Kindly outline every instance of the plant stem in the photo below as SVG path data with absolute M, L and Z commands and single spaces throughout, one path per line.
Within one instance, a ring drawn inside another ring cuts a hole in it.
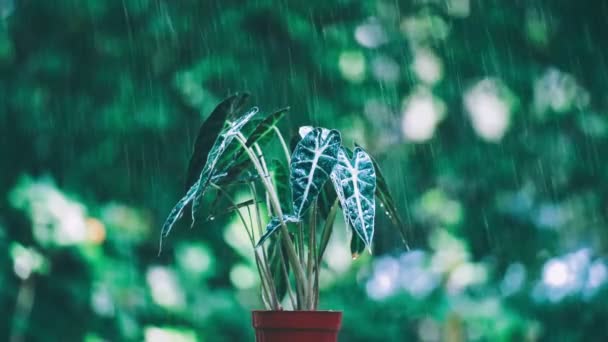
M 315 254 L 316 244 L 315 240 L 316 230 L 317 203 L 318 202 L 314 201 L 310 209 L 309 214 L 309 222 L 310 228 L 309 232 L 308 255 L 307 265 L 308 293 L 308 297 L 307 306 L 308 310 L 313 310 L 314 297 L 313 282 L 314 284 L 313 274 L 313 270 L 316 265 L 315 259 Z
M 318 302 L 319 294 L 318 284 L 320 268 L 320 263 L 318 260 L 318 251 L 316 247 L 317 243 L 316 234 L 316 230 L 313 236 L 313 256 L 312 254 L 314 266 L 313 268 L 314 276 L 314 281 L 311 281 L 313 285 L 312 286 L 313 299 L 312 310 L 317 310 L 317 306 Z M 316 213 L 315 215 L 315 230 L 316 228 Z
M 281 224 L 281 238 L 283 246 L 287 249 L 288 258 L 293 269 L 296 280 L 296 289 L 306 283 L 306 278 L 302 266 L 299 262 L 295 247 L 289 236 L 289 234 L 286 223 L 283 219 L 283 215 L 277 195 L 272 185 L 264 175 L 264 173 L 254 153 L 246 146 L 246 141 L 242 135 L 237 135 L 237 140 L 245 150 L 261 178 L 266 191 L 269 193 L 272 207 L 276 212 Z
M 263 292 L 266 294 L 266 298 L 270 301 L 271 309 L 277 310 L 279 309 L 279 305 L 275 288 L 270 273 L 267 268 L 267 264 L 261 261 L 255 246 L 256 243 L 253 234 L 253 229 L 248 227 L 245 219 L 238 208 L 236 211 L 248 235 L 251 244 L 254 249 L 254 256 L 258 273 L 259 273 Z M 236 203 L 232 197 L 221 187 L 214 183 L 210 183 L 211 186 L 224 194 L 228 200 L 236 207 Z
M 277 136 L 282 146 L 288 165 L 290 164 L 291 160 L 291 158 L 289 150 L 285 141 L 278 127 L 274 126 L 273 125 L 273 129 Z
M 326 218 L 321 239 L 321 242 L 319 247 L 319 251 L 317 254 L 317 261 L 318 265 L 320 265 L 333 230 L 333 225 L 336 217 L 339 204 L 339 200 L 340 199 L 336 198 Z
M 261 165 L 264 172 L 265 172 L 264 176 L 269 178 L 270 176 L 262 151 L 259 146 L 260 145 L 256 143 L 255 142 L 254 147 L 257 153 L 260 164 Z M 268 210 L 269 216 L 272 216 L 272 208 L 270 204 L 270 200 L 268 192 L 265 192 L 265 198 Z
M 15 311 L 12 317 L 12 322 L 10 332 L 9 342 L 22 342 L 25 338 L 25 334 L 27 331 L 35 296 L 35 283 L 34 279 L 35 275 L 31 274 L 27 279 L 22 280 L 17 294 Z
M 298 251 L 299 259 L 301 264 L 304 265 L 305 262 L 304 257 L 304 236 L 303 223 L 301 222 L 299 223 L 298 224 Z
M 270 274 L 270 263 L 266 254 L 266 250 L 262 247 L 262 259 L 266 265 L 267 270 L 268 269 L 270 284 L 274 290 L 275 295 L 279 301 L 282 298 L 278 298 L 278 294 L 276 291 L 276 287 L 274 283 L 274 279 L 272 278 L 272 274 Z M 262 223 L 262 217 L 260 213 L 260 209 L 259 205 L 257 201 L 255 201 L 255 216 L 257 221 L 258 227 L 258 232 L 261 237 L 264 233 Z M 254 183 L 250 181 L 249 186 L 250 191 L 251 189 L 251 195 L 253 196 L 254 200 L 258 198 Z M 287 278 L 287 287 L 291 286 L 289 283 L 289 278 Z
M 279 254 L 280 263 L 284 278 L 285 278 L 287 286 L 287 290 L 290 301 L 292 305 L 292 309 L 296 309 L 296 302 L 291 284 L 289 276 L 289 272 L 287 270 L 287 266 L 285 262 L 282 246 L 281 246 L 277 244 L 276 246 L 277 246 Z
M 279 256 L 283 276 L 285 279 L 287 291 L 293 308 L 294 310 L 296 307 L 296 303 L 291 283 L 285 262 L 283 250 L 280 246 L 277 246 L 280 257 Z M 268 177 L 270 176 L 268 170 L 262 151 L 257 142 L 254 146 L 258 155 L 259 160 L 262 167 L 265 173 Z M 272 216 L 272 207 L 270 203 L 270 197 L 268 191 L 266 191 L 265 194 L 266 201 L 269 214 Z M 259 213 L 259 208 L 256 202 L 256 210 L 258 221 L 258 225 L 260 228 L 260 236 L 263 234 L 261 221 L 261 217 Z M 254 193 L 254 198 L 257 198 L 255 187 L 256 184 L 250 183 L 250 187 Z M 284 144 L 285 143 L 282 136 L 275 126 L 274 128 L 277 132 L 282 144 L 286 147 Z M 273 189 L 277 189 L 274 186 Z M 289 155 L 286 156 L 289 158 Z M 265 253 L 264 256 L 266 258 Z

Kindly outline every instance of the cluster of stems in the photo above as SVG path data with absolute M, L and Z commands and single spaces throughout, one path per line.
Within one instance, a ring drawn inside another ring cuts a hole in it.
M 224 189 L 216 184 L 210 185 L 223 194 L 233 205 L 246 231 L 254 252 L 255 261 L 261 281 L 261 290 L 263 302 L 268 310 L 282 310 L 281 298 L 275 281 L 282 278 L 286 287 L 288 302 L 293 310 L 316 310 L 319 302 L 319 274 L 321 261 L 329 240 L 338 205 L 336 200 L 323 224 L 320 241 L 317 241 L 317 206 L 315 201 L 309 210 L 307 219 L 296 224 L 297 228 L 295 234 L 290 234 L 287 225 L 282 219 L 286 208 L 282 208 L 277 191 L 277 185 L 273 183 L 262 152 L 258 145 L 247 146 L 245 137 L 240 133 L 236 138 L 246 152 L 253 165 L 263 187 L 264 199 L 269 215 L 279 217 L 281 226 L 275 238 L 279 239 L 278 243 L 262 245 L 256 248 L 257 240 L 264 234 L 265 226 L 262 221 L 260 196 L 258 191 L 256 182 L 252 181 L 247 182 L 252 199 L 245 208 L 249 216 L 247 220 L 234 200 Z M 280 141 L 288 163 L 290 163 L 290 154 L 284 139 L 279 131 L 275 126 L 274 131 Z M 272 274 L 269 259 L 269 254 L 274 254 L 279 260 L 280 266 L 277 274 Z M 308 229 L 308 240 L 305 236 L 305 229 Z M 250 212 L 253 205 L 254 215 Z M 271 246 L 274 250 L 269 250 Z

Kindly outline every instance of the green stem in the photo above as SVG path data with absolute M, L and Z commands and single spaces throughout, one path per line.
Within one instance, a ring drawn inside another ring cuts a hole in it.
M 308 293 L 307 309 L 312 311 L 314 303 L 314 293 L 313 286 L 314 282 L 313 275 L 313 270 L 316 263 L 314 259 L 316 254 L 314 252 L 316 248 L 315 244 L 316 244 L 315 240 L 316 230 L 317 203 L 318 202 L 314 201 L 310 209 L 309 214 L 309 222 L 310 228 L 309 232 L 308 255 L 307 265 Z
M 36 276 L 32 274 L 27 278 L 22 280 L 17 294 L 15 310 L 12 316 L 12 321 L 10 329 L 10 335 L 8 341 L 13 342 L 20 342 L 25 340 L 26 331 L 27 332 L 34 303 L 35 293 L 35 282 L 34 277 Z
M 333 225 L 336 217 L 339 204 L 339 200 L 340 199 L 336 198 L 326 218 L 321 239 L 321 242 L 319 247 L 319 251 L 317 254 L 317 261 L 318 265 L 320 265 L 330 238 L 333 230 Z
M 304 257 L 304 236 L 303 223 L 299 221 L 298 226 L 298 251 L 299 259 L 301 264 L 304 265 L 305 262 Z
M 277 136 L 278 137 L 283 149 L 288 165 L 290 164 L 291 160 L 291 158 L 289 150 L 285 141 L 278 127 L 274 126 L 273 125 L 273 129 Z
M 261 219 L 261 215 L 259 207 L 259 203 L 255 200 L 255 210 L 258 228 L 259 237 L 263 235 L 263 227 Z M 250 190 L 254 199 L 257 199 L 257 191 L 254 183 L 250 182 L 249 184 Z M 264 261 L 266 265 L 270 265 L 267 255 L 266 250 L 262 248 L 262 256 Z M 286 279 L 286 285 L 289 292 L 292 297 L 291 289 L 291 283 L 290 285 L 288 274 L 284 275 Z M 272 286 L 276 294 L 276 287 L 272 278 L 272 273 L 270 277 L 272 281 Z M 280 256 L 280 260 L 283 264 L 284 262 L 282 255 Z M 295 305 L 291 296 L 292 306 L 296 306 Z M 280 245 L 278 250 L 281 251 Z
M 253 248 L 254 248 L 254 255 L 257 269 L 259 274 L 263 291 L 266 295 L 266 298 L 270 301 L 271 309 L 276 310 L 280 309 L 275 288 L 274 287 L 270 273 L 266 267 L 267 265 L 263 263 L 260 259 L 255 246 L 256 243 L 253 234 L 253 229 L 248 227 L 245 219 L 238 208 L 236 211 L 247 233 Z M 210 183 L 211 186 L 224 194 L 228 200 L 235 207 L 236 203 L 232 197 L 221 187 L 214 183 Z
M 268 178 L 270 177 L 270 176 L 267 165 L 264 158 L 262 151 L 258 144 L 257 143 L 253 145 L 256 151 L 259 160 L 261 165 L 264 172 L 264 176 Z M 272 208 L 270 204 L 270 200 L 268 192 L 265 192 L 265 198 L 269 214 L 271 214 L 268 216 L 272 216 Z
M 283 215 L 277 195 L 271 183 L 268 179 L 264 177 L 264 173 L 254 153 L 247 146 L 244 137 L 237 135 L 237 140 L 245 150 L 261 178 L 264 186 L 270 196 L 271 204 L 277 214 L 281 224 L 281 238 L 283 246 L 286 248 L 289 261 L 292 266 L 296 280 L 296 288 L 306 283 L 306 278 L 302 266 L 299 262 L 295 247 L 289 236 L 287 225 L 283 219 Z
M 282 246 L 277 245 L 278 251 L 280 256 L 279 259 L 280 259 L 280 263 L 284 278 L 285 278 L 287 286 L 287 290 L 290 301 L 292 305 L 292 309 L 296 309 L 296 302 L 291 284 L 289 276 L 289 272 L 288 272 L 286 263 L 285 262 L 285 255 L 284 257 Z

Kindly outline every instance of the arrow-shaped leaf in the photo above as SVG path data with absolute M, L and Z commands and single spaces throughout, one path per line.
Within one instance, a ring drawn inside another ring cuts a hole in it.
M 329 179 L 329 176 L 338 161 L 337 156 L 340 149 L 341 139 L 339 132 L 335 130 L 329 130 L 322 128 L 315 128 L 305 135 L 296 146 L 291 158 L 290 175 L 290 183 L 292 190 L 292 199 L 294 212 L 294 216 L 301 217 L 316 198 L 325 182 Z
M 318 210 L 322 217 L 327 217 L 333 204 L 334 204 L 337 195 L 332 185 L 333 184 L 326 183 L 323 187 L 319 195 L 318 200 Z M 298 135 L 301 139 L 314 129 L 312 126 L 301 126 L 298 131 Z M 297 142 L 297 140 L 294 144 L 294 149 Z
M 281 220 L 277 217 L 273 217 L 268 224 L 264 233 L 260 238 L 256 246 L 256 248 L 262 245 L 281 225 Z M 286 223 L 296 223 L 300 221 L 300 218 L 293 215 L 284 215 L 282 220 Z
M 371 246 L 374 232 L 375 208 L 376 172 L 372 161 L 369 155 L 360 147 L 356 147 L 351 158 L 349 157 L 348 152 L 345 148 L 341 148 L 338 154 L 338 163 L 333 171 L 331 175 L 334 186 L 342 204 L 342 209 L 345 214 L 346 221 L 354 230 L 364 243 L 368 250 Z
M 409 248 L 407 242 L 408 238 L 407 229 L 400 216 L 389 190 L 389 187 L 384 177 L 378 164 L 374 158 L 370 157 L 376 171 L 377 182 L 376 195 L 387 215 L 393 224 L 399 231 L 404 245 Z M 355 146 L 360 147 L 356 143 Z

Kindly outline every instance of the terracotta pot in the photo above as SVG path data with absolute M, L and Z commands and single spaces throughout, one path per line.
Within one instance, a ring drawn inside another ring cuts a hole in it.
M 252 311 L 252 323 L 255 330 L 257 342 L 336 342 L 342 319 L 342 312 L 332 311 Z

